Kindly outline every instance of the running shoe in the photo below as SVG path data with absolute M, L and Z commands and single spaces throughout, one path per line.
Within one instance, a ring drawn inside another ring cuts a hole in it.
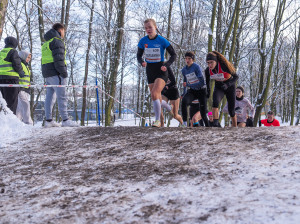
M 188 127 L 184 124 L 179 124 L 179 127 Z
M 62 127 L 79 127 L 79 125 L 74 121 L 68 119 L 68 120 L 62 122 Z
M 44 128 L 59 127 L 61 126 L 60 123 L 58 123 L 52 120 L 53 121 L 45 121 L 44 126 Z
M 152 127 L 161 127 L 161 122 L 158 120 L 156 120 L 152 125 Z

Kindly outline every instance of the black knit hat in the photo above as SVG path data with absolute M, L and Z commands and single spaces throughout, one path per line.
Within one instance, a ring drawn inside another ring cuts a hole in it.
M 244 88 L 241 86 L 237 86 L 236 88 L 241 90 L 244 95 Z
M 208 53 L 206 57 L 206 61 L 212 60 L 218 62 L 217 58 L 218 57 L 212 54 L 213 53 Z
M 194 61 L 195 59 L 195 54 L 193 52 L 189 51 L 185 53 L 185 57 L 189 57 L 193 59 Z

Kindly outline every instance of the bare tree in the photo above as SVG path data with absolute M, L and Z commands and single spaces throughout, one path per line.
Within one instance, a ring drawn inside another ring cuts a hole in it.
M 95 0 L 92 0 L 92 5 L 90 14 L 89 25 L 88 43 L 86 54 L 85 72 L 84 81 L 83 80 L 83 85 L 87 85 L 88 72 L 89 66 L 89 60 L 91 44 L 92 32 L 93 17 L 94 11 Z M 85 88 L 82 89 L 83 94 L 82 95 L 83 99 L 81 117 L 81 125 L 84 126 L 85 117 L 86 105 L 86 99 L 87 89 Z
M 113 49 L 113 54 L 114 56 L 111 61 L 111 67 L 110 65 L 111 70 L 110 79 L 109 78 L 110 84 L 110 89 L 109 94 L 113 97 L 115 97 L 116 87 L 116 82 L 118 71 L 120 55 L 123 37 L 124 31 L 124 24 L 125 12 L 126 0 L 118 0 L 117 2 L 118 10 L 117 8 L 118 13 L 117 18 L 117 28 L 116 37 Z M 113 107 L 113 98 L 109 98 L 105 113 L 105 126 L 109 126 L 110 125 L 111 117 L 111 111 Z
M 5 18 L 8 2 L 8 0 L 1 0 L 0 3 L 0 41 L 2 37 L 3 27 L 5 22 Z

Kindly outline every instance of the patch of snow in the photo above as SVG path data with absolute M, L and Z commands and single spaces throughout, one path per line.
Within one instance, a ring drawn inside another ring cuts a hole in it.
M 20 121 L 7 106 L 6 101 L 2 98 L 0 96 L 0 107 L 4 108 L 0 111 L 0 137 L 1 135 L 0 144 L 0 148 L 5 148 L 10 146 L 6 143 L 12 142 L 16 142 L 15 141 L 21 138 L 30 137 L 33 129 L 33 127 L 29 125 L 27 125 Z

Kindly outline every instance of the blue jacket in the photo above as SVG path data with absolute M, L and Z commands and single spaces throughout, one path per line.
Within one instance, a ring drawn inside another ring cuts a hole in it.
M 193 63 L 190 67 L 186 66 L 182 69 L 182 73 L 184 77 L 184 82 L 188 83 L 187 84 L 186 86 L 191 88 L 192 89 L 198 90 L 205 86 L 206 84 L 199 65 L 195 63 Z

